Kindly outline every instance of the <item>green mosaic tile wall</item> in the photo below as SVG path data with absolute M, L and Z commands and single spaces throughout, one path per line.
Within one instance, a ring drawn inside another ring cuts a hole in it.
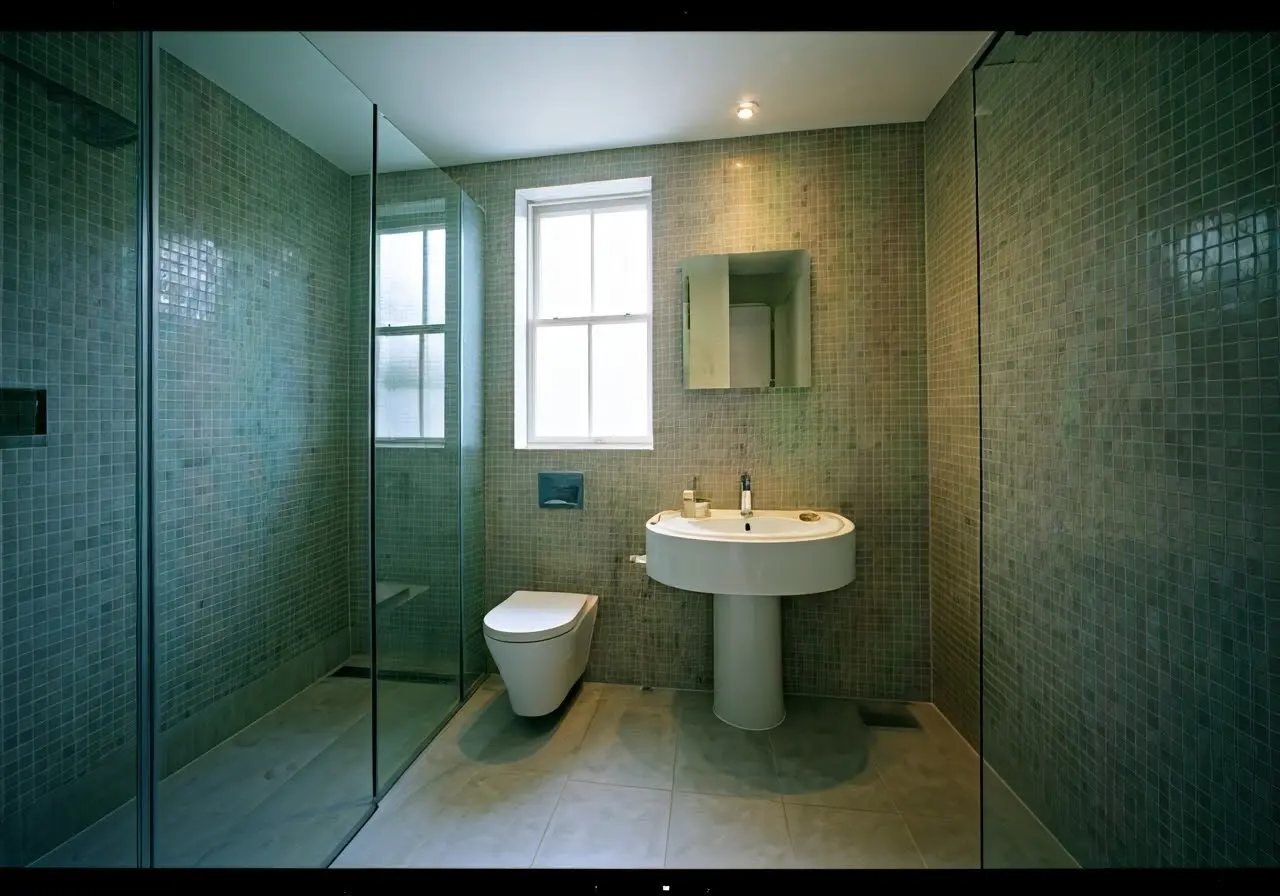
M 167 728 L 346 629 L 348 622 L 348 448 L 349 237 L 352 178 L 254 111 L 168 54 L 162 53 L 157 99 L 161 106 L 160 124 L 158 321 L 156 331 L 156 630 L 160 725 Z
M 972 81 L 967 73 L 958 79 L 932 112 L 925 125 L 925 226 L 928 338 L 929 540 L 930 613 L 932 636 L 933 701 L 972 745 L 978 746 L 980 710 L 980 556 L 977 267 Z
M 1280 864 L 1280 353 L 1277 342 L 1280 91 L 1280 39 L 1273 34 L 1116 33 L 1034 33 L 1007 64 L 981 69 L 977 83 L 982 285 L 984 756 L 1085 866 L 1270 865 Z
M 136 573 L 134 525 L 137 145 L 98 150 L 77 139 L 62 108 L 49 102 L 42 84 L 4 65 L 0 77 L 0 385 L 48 389 L 48 443 L 39 447 L 0 447 L 0 835 L 0 865 L 28 862 L 42 846 L 21 817 L 46 795 L 134 749 Z M 137 36 L 130 34 L 0 32 L 0 53 L 136 122 Z
M 472 305 L 462 311 L 464 278 L 478 275 L 467 267 L 463 240 L 483 227 L 483 215 L 440 169 L 427 169 L 379 174 L 376 193 L 380 216 L 400 214 L 414 202 L 431 210 L 415 223 L 399 216 L 397 222 L 446 228 L 445 348 L 445 444 L 437 447 L 378 447 L 376 458 L 374 538 L 379 580 L 427 585 L 428 591 L 380 620 L 380 664 L 455 676 L 458 670 L 460 606 L 466 609 L 468 634 L 474 641 L 481 629 L 477 613 L 483 606 L 482 574 L 484 546 L 483 459 L 479 439 L 483 418 L 481 356 L 470 349 L 477 340 L 464 335 L 465 323 L 483 312 L 483 297 L 476 288 L 464 298 Z M 366 653 L 369 628 L 366 588 L 368 560 L 367 514 L 368 364 L 368 245 L 364 233 L 368 216 L 368 176 L 352 178 L 352 258 L 350 370 L 351 578 L 350 620 L 355 653 Z M 470 650 L 484 671 L 483 648 Z
M 710 598 L 657 585 L 626 558 L 644 549 L 643 521 L 654 511 L 673 507 L 695 474 L 720 508 L 737 504 L 739 472 L 750 469 L 758 507 L 811 507 L 840 511 L 858 524 L 857 582 L 834 593 L 784 601 L 784 675 L 787 692 L 921 699 L 929 697 L 928 499 L 926 425 L 923 124 L 906 124 L 644 147 L 456 167 L 447 171 L 487 213 L 485 335 L 487 604 L 492 607 L 518 588 L 591 592 L 601 596 L 600 611 L 587 676 L 594 680 L 709 689 L 712 683 Z M 513 197 L 516 189 L 637 176 L 653 177 L 655 450 L 649 451 L 517 451 L 513 447 Z M 678 262 L 693 254 L 807 248 L 813 255 L 813 387 L 808 390 L 703 393 L 683 390 Z M 580 512 L 544 512 L 535 507 L 538 470 L 584 470 L 586 508 Z

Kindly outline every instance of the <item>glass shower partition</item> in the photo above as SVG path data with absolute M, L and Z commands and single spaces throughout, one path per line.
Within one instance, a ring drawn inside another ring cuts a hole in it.
M 483 557 L 482 405 L 480 392 L 481 238 L 483 216 L 476 205 L 385 118 L 378 117 L 379 163 L 375 189 L 374 303 L 366 326 L 371 329 L 372 495 L 374 590 L 372 621 L 375 652 L 379 788 L 388 787 L 457 708 L 482 665 L 474 655 L 478 621 L 464 614 L 463 604 L 479 606 Z
M 154 577 L 156 724 L 156 866 L 325 866 L 373 809 L 373 705 L 370 679 L 338 675 L 353 655 L 367 654 L 366 634 L 352 628 L 352 607 L 367 593 L 349 547 L 363 525 L 350 509 L 364 486 L 355 475 L 363 445 L 352 437 L 351 306 L 369 287 L 350 259 L 370 226 L 368 176 L 373 164 L 374 106 L 298 32 L 163 32 L 156 34 L 155 85 L 158 124 L 157 275 L 154 296 Z
M 374 809 L 374 803 L 485 675 L 482 352 L 483 213 L 298 32 L 6 33 L 0 36 L 0 174 L 0 560 L 0 865 L 318 866 L 327 865 Z
M 1085 867 L 1270 866 L 1277 865 L 1277 638 L 1280 381 L 1277 316 L 1280 225 L 1276 158 L 1280 39 L 1275 33 L 1182 32 L 1035 32 L 1002 34 L 974 72 L 981 327 L 983 631 L 983 754 L 989 767 L 983 826 L 987 867 L 1078 862 Z M 1014 810 L 1024 803 L 1044 825 L 1027 825 Z M 1022 847 L 1031 826 L 1042 834 L 1035 851 Z
M 484 364 L 483 346 L 485 277 L 486 273 L 484 252 L 486 219 L 484 210 L 463 191 L 460 210 L 460 324 L 459 345 L 460 459 L 459 484 L 460 593 L 462 624 L 462 700 L 466 699 L 487 675 L 489 656 L 483 637 L 485 552 L 485 518 L 484 405 L 483 392 Z

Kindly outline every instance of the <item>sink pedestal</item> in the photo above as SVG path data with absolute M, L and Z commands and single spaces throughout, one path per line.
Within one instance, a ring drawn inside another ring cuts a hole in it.
M 828 593 L 854 581 L 855 533 L 853 522 L 836 513 L 809 511 L 756 511 L 747 519 L 738 510 L 716 509 L 708 517 L 686 518 L 677 510 L 661 511 L 645 524 L 647 576 L 669 587 L 714 596 L 714 712 L 719 719 L 732 726 L 749 730 L 766 730 L 779 725 L 786 715 L 782 688 L 781 599 L 803 600 L 805 595 Z
M 783 695 L 781 638 L 781 597 L 726 594 L 716 593 L 714 597 L 714 713 L 719 719 L 734 727 L 750 730 L 767 730 L 780 724 L 786 716 Z

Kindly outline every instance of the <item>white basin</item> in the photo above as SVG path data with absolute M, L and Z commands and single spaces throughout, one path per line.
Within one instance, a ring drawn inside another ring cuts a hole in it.
M 836 513 L 800 511 L 758 511 L 745 520 L 737 510 L 713 510 L 709 519 L 685 519 L 676 511 L 663 511 L 649 520 L 646 529 L 647 568 L 651 578 L 673 587 L 700 592 L 768 596 L 801 595 L 819 593 L 842 587 L 854 579 L 854 524 Z M 801 520 L 802 512 L 813 520 Z
M 806 511 L 757 511 L 746 519 L 737 510 L 712 510 L 710 518 L 686 519 L 677 511 L 661 511 L 646 524 L 646 560 L 649 577 L 671 587 L 714 594 L 714 711 L 721 720 L 736 727 L 757 730 L 772 728 L 786 718 L 782 689 L 781 631 L 781 597 L 820 593 L 841 587 L 854 580 L 855 529 L 852 522 L 836 513 Z

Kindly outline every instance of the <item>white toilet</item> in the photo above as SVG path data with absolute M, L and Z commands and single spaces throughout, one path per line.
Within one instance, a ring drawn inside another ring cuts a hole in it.
M 503 679 L 514 713 L 523 716 L 543 716 L 558 708 L 586 668 L 597 611 L 597 595 L 554 592 L 516 591 L 484 617 L 485 641 Z

